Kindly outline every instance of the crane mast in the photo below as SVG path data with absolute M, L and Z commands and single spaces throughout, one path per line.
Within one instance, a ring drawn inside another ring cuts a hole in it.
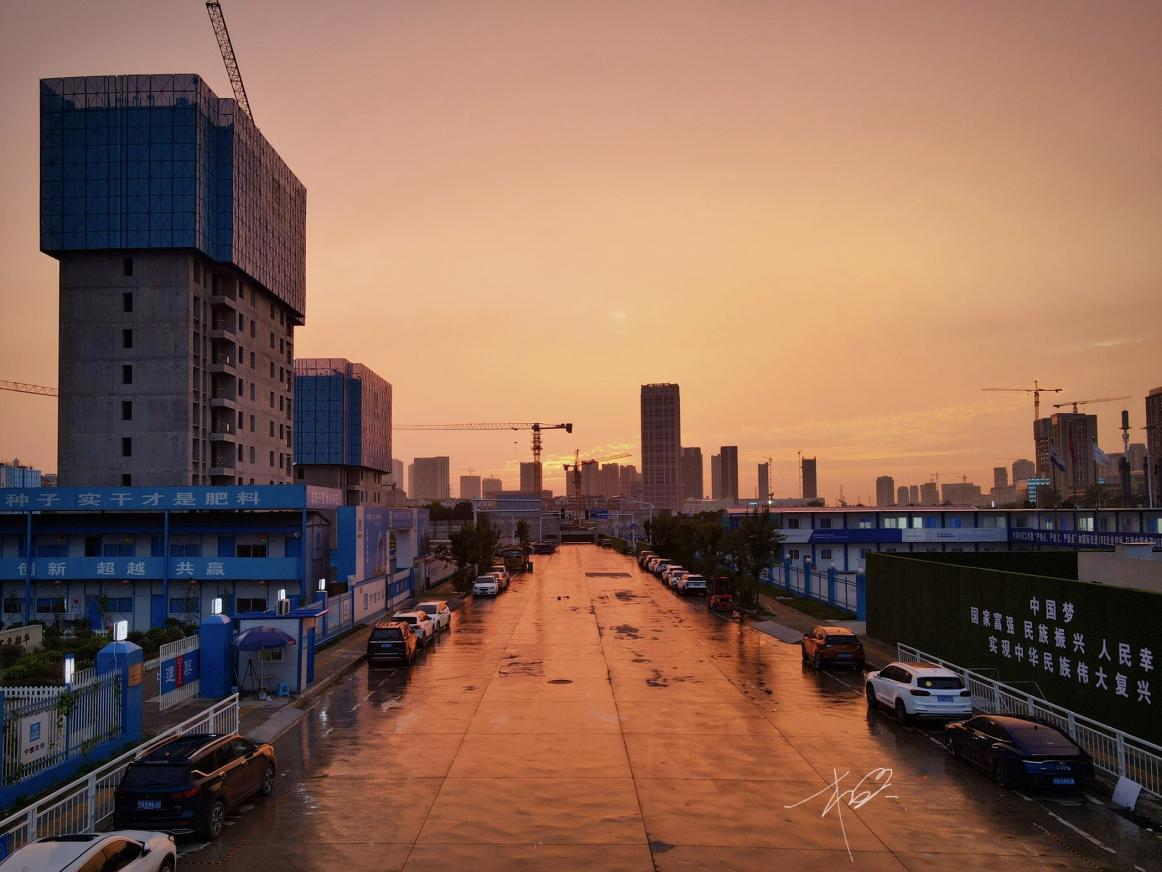
M 236 102 L 250 119 L 255 120 L 253 116 L 232 44 L 220 2 L 216 0 L 207 0 L 206 5 L 207 10 L 219 47 L 233 91 Z

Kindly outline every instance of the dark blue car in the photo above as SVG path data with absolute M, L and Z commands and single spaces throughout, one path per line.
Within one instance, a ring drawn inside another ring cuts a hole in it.
M 950 757 L 963 759 L 991 774 L 999 786 L 1059 789 L 1078 789 L 1094 781 L 1094 766 L 1090 756 L 1054 727 L 1019 717 L 992 715 L 980 715 L 965 721 L 947 724 L 945 728 L 945 747 Z

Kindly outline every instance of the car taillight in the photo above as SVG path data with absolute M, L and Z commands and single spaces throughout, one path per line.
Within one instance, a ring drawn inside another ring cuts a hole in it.
M 926 690 L 918 689 L 912 688 L 914 689 L 910 689 L 910 694 L 914 696 L 931 696 L 930 692 Z
M 197 797 L 198 790 L 195 786 L 186 790 L 173 793 L 169 795 L 171 799 L 185 799 Z
M 962 690 L 959 695 L 962 697 L 970 697 L 971 695 L 971 691 L 969 690 Z

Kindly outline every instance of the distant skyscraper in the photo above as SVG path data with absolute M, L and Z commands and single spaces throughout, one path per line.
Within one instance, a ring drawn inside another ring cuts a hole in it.
M 408 490 L 409 498 L 417 500 L 450 500 L 450 457 L 444 456 L 423 458 L 415 458 L 410 468 L 410 478 Z
M 973 483 L 959 482 L 946 482 L 941 485 L 942 495 L 942 501 L 958 505 L 974 505 L 982 500 L 981 487 Z
M 40 249 L 59 261 L 59 342 L 58 467 L 60 485 L 95 487 L 280 484 L 293 482 L 294 341 L 305 316 L 306 190 L 234 99 L 217 97 L 198 76 L 166 74 L 45 79 L 40 82 Z
M 1145 409 L 1147 440 L 1146 444 L 1150 467 L 1147 477 L 1146 486 L 1149 494 L 1153 496 L 1154 504 L 1157 505 L 1159 495 L 1162 490 L 1162 386 L 1150 391 L 1145 400 Z
M 920 489 L 919 485 L 910 485 L 908 488 L 908 504 L 917 505 L 921 504 L 920 493 Z
M 703 465 L 701 448 L 696 447 L 682 447 L 682 483 L 684 499 L 703 499 Z
M 718 453 L 711 456 L 711 500 L 718 500 L 722 498 L 722 478 L 721 457 Z
M 675 384 L 649 384 L 641 386 L 641 436 L 643 491 L 645 501 L 656 508 L 675 512 L 679 509 L 680 495 L 681 420 L 679 386 Z
M 1032 460 L 1024 459 L 1018 459 L 1013 462 L 1012 467 L 1012 477 L 1014 484 L 1018 481 L 1027 480 L 1036 477 L 1036 465 Z
M 897 504 L 903 506 L 909 504 L 909 488 L 906 486 L 898 486 L 896 496 Z
M 1008 468 L 1001 466 L 1003 467 L 995 467 L 993 471 L 994 477 L 994 487 L 999 489 L 1008 487 Z
M 503 483 L 500 478 L 492 477 L 487 477 L 482 479 L 482 498 L 487 499 L 494 499 L 503 489 Z
M 620 467 L 619 476 L 619 487 L 618 491 L 621 495 L 631 497 L 640 496 L 641 488 L 641 475 L 637 470 L 635 465 L 624 465 Z
M 818 499 L 817 480 L 817 465 L 816 458 L 804 458 L 802 460 L 802 497 L 805 499 Z
M 770 470 L 769 463 L 760 463 L 758 466 L 758 481 L 757 496 L 760 501 L 769 499 L 771 494 L 770 489 Z
M 1097 470 L 1093 450 L 1097 437 L 1097 415 L 1068 412 L 1054 414 L 1048 418 L 1038 421 L 1038 474 L 1054 483 L 1059 494 L 1066 495 L 1085 490 L 1097 484 Z M 1065 466 L 1064 470 L 1056 469 L 1050 461 L 1049 445 L 1056 449 L 1057 454 Z M 1044 466 L 1042 466 L 1042 450 L 1044 454 Z
M 893 477 L 889 476 L 881 476 L 876 478 L 876 506 L 889 506 L 894 503 L 895 489 L 895 485 Z
M 481 484 L 481 477 L 476 475 L 461 475 L 459 479 L 459 499 L 464 500 L 480 499 L 482 495 Z
M 599 495 L 599 466 L 597 461 L 582 461 L 581 466 L 582 473 L 581 478 L 582 495 L 587 497 Z
M 720 453 L 722 499 L 735 501 L 739 500 L 738 477 L 738 446 L 721 446 Z
M 389 483 L 395 485 L 395 489 L 401 493 L 405 492 L 407 483 L 405 477 L 404 465 L 402 460 L 396 459 L 392 459 L 391 464 L 391 476 Z
M 519 491 L 525 493 L 536 493 L 540 491 L 538 479 L 538 464 L 534 462 L 533 461 L 519 463 L 520 481 Z
M 938 485 L 934 482 L 925 482 L 920 485 L 920 496 L 919 503 L 922 505 L 938 505 L 940 502 Z

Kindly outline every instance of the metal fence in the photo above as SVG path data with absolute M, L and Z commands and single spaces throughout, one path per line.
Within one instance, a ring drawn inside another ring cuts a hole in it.
M 129 764 L 133 759 L 175 736 L 201 732 L 228 733 L 237 731 L 239 721 L 238 696 L 234 695 L 209 707 L 202 712 L 118 757 L 85 776 L 57 790 L 0 822 L 0 860 L 37 838 L 77 832 L 88 832 L 100 828 L 112 814 L 114 805 L 114 792 Z
M 70 687 L 44 688 L 10 688 L 4 690 L 2 786 L 6 787 L 28 780 L 86 752 L 98 743 L 116 738 L 121 732 L 120 673 L 117 669 L 99 675 L 93 670 L 83 670 Z
M 160 646 L 159 651 L 159 710 L 163 711 L 178 705 L 190 699 L 198 696 L 200 688 L 200 677 L 197 660 L 200 636 L 192 635 Z M 192 675 L 192 679 L 186 680 L 188 675 Z
M 840 573 L 832 569 L 822 570 L 789 561 L 770 567 L 763 581 L 767 584 L 782 589 L 792 595 L 816 600 L 859 616 L 859 583 L 858 576 L 846 573 Z
M 898 644 L 898 658 L 905 662 L 923 661 L 940 665 L 960 674 L 972 694 L 974 708 L 991 713 L 1034 718 L 1052 725 L 1070 737 L 1093 758 L 1095 766 L 1114 776 L 1124 776 L 1142 785 L 1143 790 L 1157 798 L 1162 796 L 1162 747 L 1053 704 L 1038 696 L 1016 689 L 997 680 L 933 656 L 906 645 Z

